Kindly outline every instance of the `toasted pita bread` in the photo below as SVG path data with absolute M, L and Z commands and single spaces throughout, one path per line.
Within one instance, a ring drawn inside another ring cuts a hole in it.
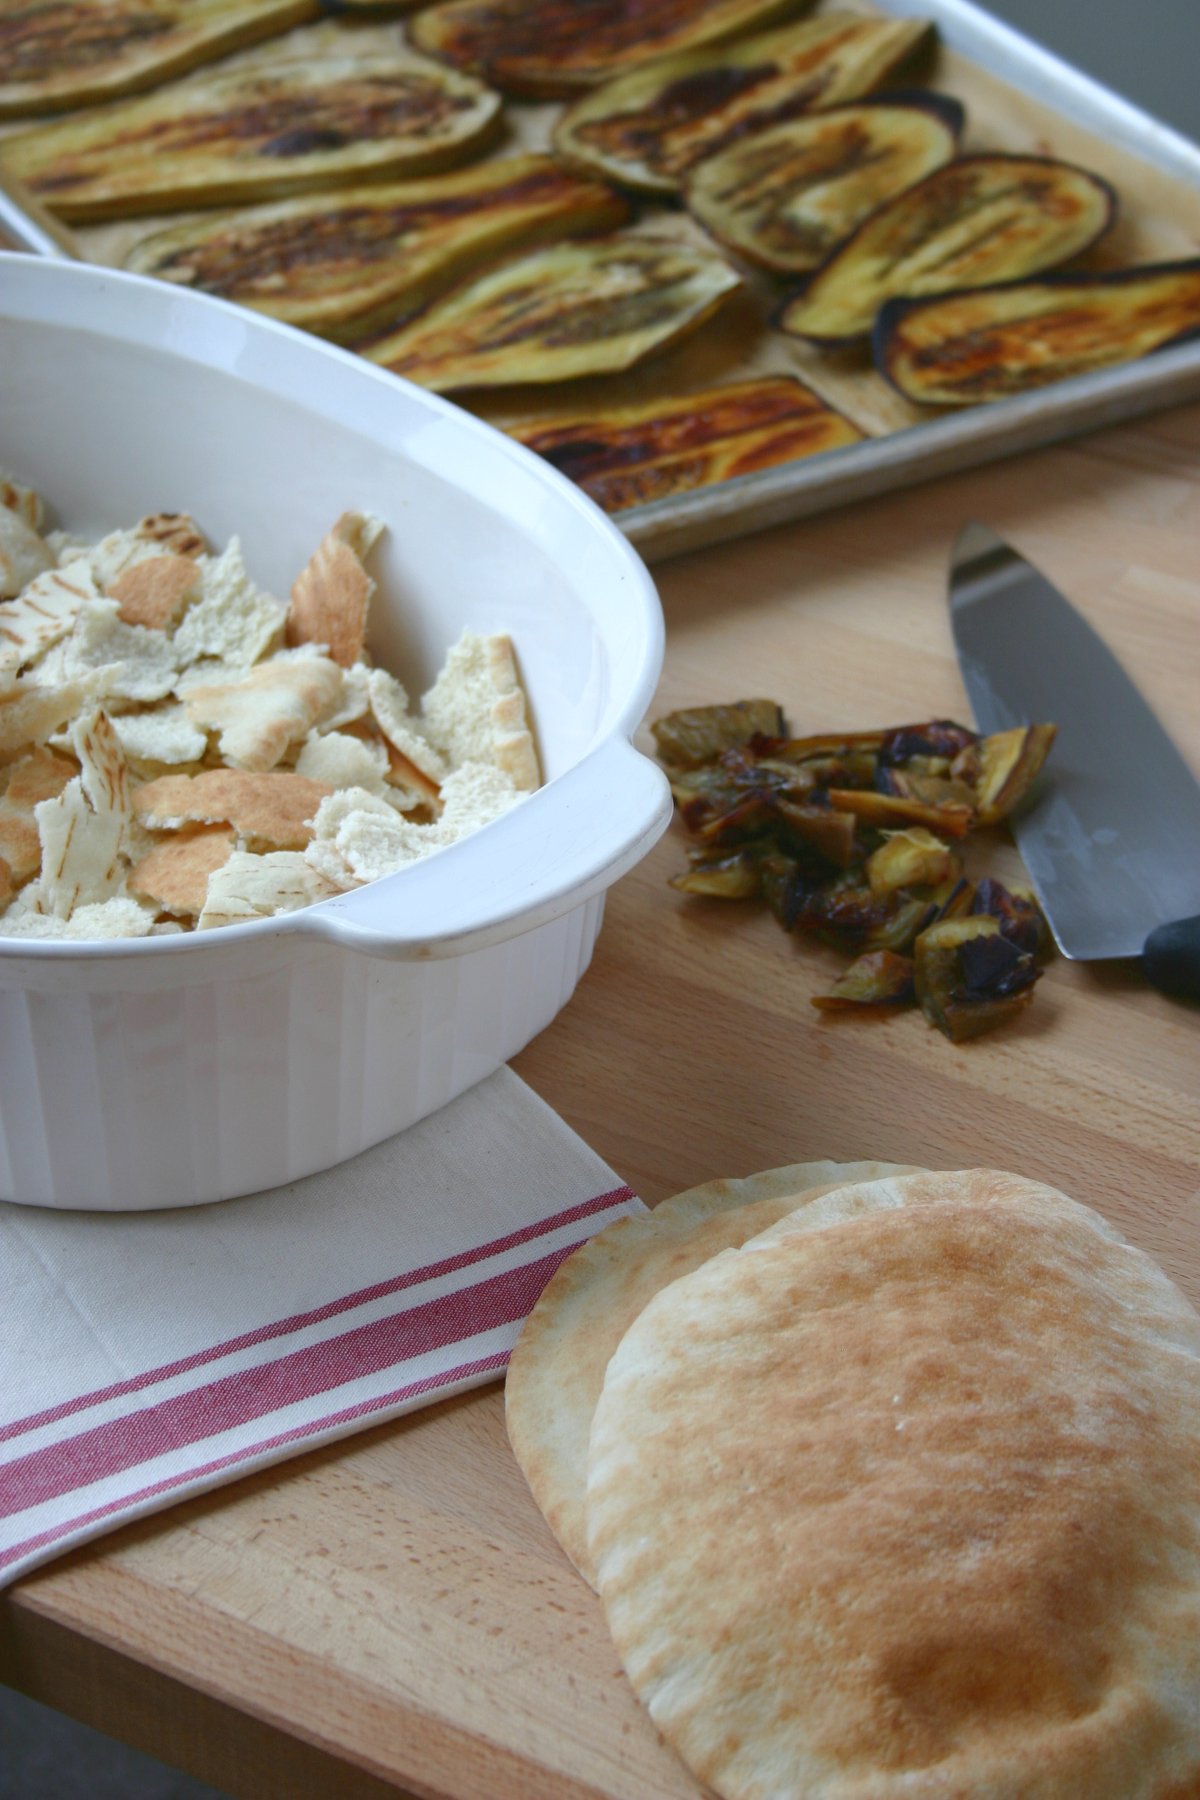
M 339 890 L 308 864 L 304 857 L 294 852 L 273 852 L 261 856 L 237 851 L 209 877 L 207 899 L 198 921 L 198 929 L 203 930 L 296 911 L 331 896 Z
M 307 643 L 323 646 L 330 658 L 345 669 L 361 661 L 366 633 L 368 607 L 377 585 L 364 567 L 364 559 L 384 529 L 380 519 L 355 512 L 343 513 L 320 543 L 294 583 L 285 628 L 286 641 L 291 646 Z
M 125 568 L 106 588 L 107 596 L 118 601 L 118 616 L 124 623 L 164 631 L 177 624 L 185 608 L 200 593 L 200 573 L 195 558 L 171 553 L 150 556 Z
M 540 1508 L 576 1568 L 595 1585 L 587 1543 L 586 1493 L 588 1437 L 609 1358 L 641 1308 L 659 1289 L 728 1247 L 738 1245 L 833 1188 L 904 1171 L 895 1164 L 811 1162 L 770 1170 L 744 1179 L 712 1181 L 663 1201 L 651 1214 L 622 1217 L 578 1248 L 552 1277 L 530 1315 L 510 1359 L 506 1382 L 506 1420 L 510 1442 Z
M 151 830 L 168 830 L 199 823 L 232 825 L 243 838 L 275 848 L 301 849 L 312 836 L 311 823 L 322 801 L 333 791 L 325 784 L 288 771 L 253 773 L 230 769 L 214 769 L 195 775 L 166 775 L 135 790 L 134 805 L 140 821 Z
M 87 563 L 77 559 L 61 569 L 47 566 L 32 570 L 11 598 L 0 604 L 0 676 L 11 677 L 21 668 L 36 661 L 44 652 L 70 633 L 83 606 L 97 594 Z M 16 516 L 0 510 L 0 519 Z M 3 560 L 3 546 L 0 542 L 0 565 Z M 0 566 L 0 588 L 4 570 Z
M 7 777 L 0 793 L 0 858 L 4 859 L 13 883 L 18 886 L 37 872 L 41 858 L 41 846 L 35 814 L 37 804 L 59 795 L 78 771 L 75 764 L 43 747 L 37 747 L 0 774 Z
M 272 659 L 250 670 L 240 682 L 189 687 L 184 700 L 189 720 L 198 727 L 218 732 L 219 755 L 232 768 L 261 772 L 273 769 L 291 745 L 304 739 L 318 717 L 342 689 L 338 667 L 322 656 L 292 660 Z
M 1200 1788 L 1200 1318 L 1157 1267 L 1092 1212 L 1050 1189 L 990 1170 L 905 1177 L 835 1194 L 770 1237 L 724 1253 L 658 1293 L 637 1317 L 610 1361 L 592 1429 L 588 1487 L 589 1542 L 610 1626 L 625 1667 L 657 1726 L 701 1781 L 730 1800 L 949 1800 L 1178 1800 Z
M 228 826 L 214 826 L 176 833 L 160 843 L 135 865 L 129 876 L 128 886 L 134 897 L 152 902 L 161 910 L 186 918 L 198 918 L 205 905 L 210 874 L 225 865 L 235 848 L 235 833 Z

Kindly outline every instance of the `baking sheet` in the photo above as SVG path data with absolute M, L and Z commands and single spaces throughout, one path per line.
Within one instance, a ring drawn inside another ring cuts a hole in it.
M 769 373 L 798 374 L 867 433 L 865 442 L 626 510 L 616 521 L 644 555 L 653 560 L 1003 456 L 1200 395 L 1200 342 L 991 405 L 942 411 L 912 406 L 885 383 L 862 351 L 824 351 L 777 333 L 769 322 L 787 286 L 747 270 L 745 289 L 694 334 L 625 375 L 465 396 L 469 409 L 499 425 L 617 405 Z M 1116 225 L 1076 266 L 1096 270 L 1193 255 L 1200 251 L 1200 149 L 964 0 L 823 0 L 814 11 L 850 10 L 932 18 L 939 40 L 913 71 L 903 71 L 892 86 L 924 85 L 960 99 L 968 115 L 963 150 L 1017 151 L 1061 157 L 1099 173 L 1115 187 L 1120 205 Z M 9 204 L 8 217 L 28 247 L 48 255 L 72 248 L 89 260 L 119 265 L 134 242 L 163 226 L 163 218 L 145 218 L 61 232 L 48 218 L 26 219 Z M 545 147 L 560 105 L 506 103 L 507 137 L 494 154 Z M 289 34 L 289 54 L 351 31 L 362 48 L 394 41 L 398 24 L 348 24 L 326 22 Z M 668 216 L 683 235 L 701 231 L 687 216 L 652 203 L 644 209 L 645 228 L 660 229 Z M 256 63 L 278 54 L 278 39 L 228 59 Z

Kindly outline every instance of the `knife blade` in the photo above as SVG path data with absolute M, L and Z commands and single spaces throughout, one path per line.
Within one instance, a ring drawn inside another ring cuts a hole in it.
M 952 552 L 949 581 L 951 625 L 963 680 L 980 730 L 986 734 L 1033 722 L 1055 722 L 1059 730 L 1050 762 L 1023 808 L 1009 821 L 1036 892 L 1064 956 L 1085 960 L 1141 956 L 1148 979 L 1176 997 L 1200 999 L 1200 892 L 1200 786 L 1137 688 L 1100 637 L 1049 580 L 987 526 L 971 523 L 960 532 Z

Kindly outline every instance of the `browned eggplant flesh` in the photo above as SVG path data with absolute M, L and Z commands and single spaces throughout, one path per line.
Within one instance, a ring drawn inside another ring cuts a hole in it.
M 1050 947 L 1049 930 L 1031 891 L 966 877 L 957 845 L 972 828 L 998 823 L 1026 796 L 1052 745 L 1056 728 L 1041 723 L 986 737 L 946 719 L 858 733 L 789 736 L 778 704 L 760 698 L 669 713 L 651 726 L 658 753 L 668 773 L 681 820 L 694 840 L 686 871 L 671 881 L 681 892 L 718 899 L 761 899 L 787 930 L 816 937 L 856 959 L 831 992 L 813 1003 L 831 1014 L 917 1001 L 930 1022 L 958 1043 L 1014 1016 L 1026 1005 Z
M 1134 360 L 1200 334 L 1200 258 L 1094 274 L 1050 275 L 1039 280 L 960 292 L 927 300 L 892 300 L 885 305 L 876 321 L 872 347 L 877 367 L 902 394 L 921 405 L 956 406 L 996 401 L 1059 381 Z

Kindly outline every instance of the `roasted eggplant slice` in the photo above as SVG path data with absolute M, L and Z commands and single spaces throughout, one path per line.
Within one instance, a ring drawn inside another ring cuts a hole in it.
M 873 19 L 833 12 L 725 46 L 669 56 L 609 83 L 567 110 L 554 130 L 555 146 L 567 158 L 637 190 L 669 194 L 677 191 L 682 173 L 705 155 L 774 123 L 857 99 L 879 85 L 927 36 L 931 27 L 924 21 Z
M 0 7 L 0 118 L 14 118 L 90 104 L 144 89 L 242 46 L 282 32 L 319 14 L 319 0 L 16 0 Z
M 209 216 L 142 238 L 126 258 L 127 268 L 224 296 L 310 330 L 335 335 L 397 320 L 471 266 L 507 248 L 595 229 L 610 230 L 628 217 L 628 203 L 611 188 L 568 171 L 548 157 L 526 156 L 493 160 L 421 183 L 377 183 Z
M 779 274 L 806 274 L 820 265 L 873 210 L 953 159 L 962 125 L 962 107 L 931 96 L 928 103 L 888 104 L 880 102 L 833 109 L 756 132 L 703 159 L 684 176 L 683 194 L 686 207 L 718 240 L 754 264 Z
M 827 995 L 813 997 L 812 1004 L 819 1010 L 828 1012 L 851 1011 L 864 1007 L 907 1004 L 914 995 L 913 963 L 911 958 L 888 950 L 867 952 L 854 960 Z
M 119 102 L 10 137 L 0 147 L 0 166 L 55 212 L 71 221 L 86 221 L 186 206 L 206 206 L 344 185 L 389 174 L 420 173 L 460 161 L 480 145 L 499 120 L 500 98 L 473 79 L 399 51 L 391 55 L 283 59 L 165 86 L 146 98 Z
M 880 312 L 873 335 L 873 352 L 878 368 L 901 393 L 920 404 L 950 406 L 1000 400 L 1063 379 L 1130 361 L 1200 333 L 1200 258 L 1089 275 L 1052 274 L 1040 280 L 956 293 L 929 300 L 890 300 Z
M 799 0 L 617 0 L 451 0 L 422 10 L 409 26 L 409 36 L 419 48 L 486 79 L 490 84 L 518 97 L 569 97 L 636 65 L 700 44 L 718 42 L 773 22 L 799 9 Z
M 511 434 L 538 452 L 578 484 L 607 511 L 612 512 L 860 441 L 863 435 L 800 380 L 783 376 L 730 384 L 688 395 L 602 412 L 524 422 L 508 428 Z
M 668 238 L 619 233 L 601 238 L 566 242 L 508 261 L 458 287 L 400 331 L 359 346 L 367 357 L 436 391 L 555 381 L 625 369 L 700 323 L 740 285 L 738 277 L 718 251 Z
M 928 1020 L 956 1043 L 967 1040 L 1010 1020 L 1028 1005 L 1040 974 L 1033 956 L 1003 934 L 997 918 L 984 914 L 938 922 L 917 936 L 914 951 L 914 984 L 917 998 Z
M 885 300 L 985 285 L 1038 272 L 1077 255 L 1100 237 L 1115 216 L 1116 199 L 1109 185 L 1095 175 L 1062 162 L 1036 157 L 982 155 L 965 157 L 940 169 L 872 214 L 784 308 L 777 322 L 785 332 L 820 343 L 835 344 L 865 337 Z
M 763 699 L 751 699 L 720 705 L 680 709 L 655 722 L 651 727 L 659 757 L 674 769 L 693 769 L 713 760 L 725 750 L 750 743 L 757 737 L 776 737 L 783 734 L 783 715 L 778 703 Z

